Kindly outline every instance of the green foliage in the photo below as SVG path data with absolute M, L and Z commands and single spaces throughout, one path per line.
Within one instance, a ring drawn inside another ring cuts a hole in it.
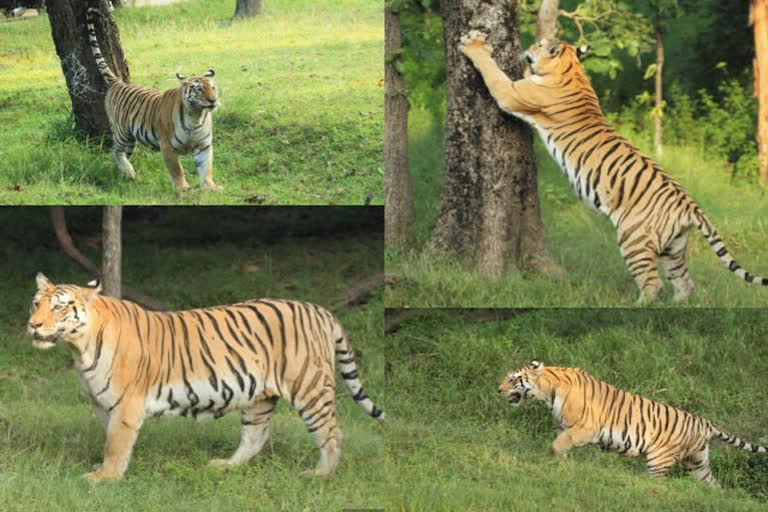
M 215 67 L 223 105 L 214 115 L 214 179 L 225 188 L 222 193 L 173 192 L 161 155 L 142 145 L 132 157 L 139 183 L 128 182 L 117 173 L 108 138 L 84 143 L 71 124 L 71 104 L 52 40 L 47 15 L 14 23 L 0 23 L 0 140 L 0 161 L 0 204 L 92 204 L 115 203 L 144 204 L 362 204 L 370 194 L 373 204 L 383 204 L 383 136 L 384 117 L 382 80 L 383 14 L 380 3 L 369 0 L 268 0 L 261 15 L 231 24 L 233 0 L 194 0 L 163 6 L 118 9 L 114 12 L 134 82 L 161 90 L 175 86 L 174 72 L 191 74 Z M 181 158 L 191 185 L 199 183 L 191 155 Z
M 402 59 L 398 60 L 397 67 L 405 79 L 408 97 L 412 104 L 417 107 L 425 107 L 435 113 L 440 113 L 444 108 L 446 69 L 442 21 L 441 15 L 431 8 L 429 0 L 403 0 L 400 14 L 401 29 L 404 49 Z

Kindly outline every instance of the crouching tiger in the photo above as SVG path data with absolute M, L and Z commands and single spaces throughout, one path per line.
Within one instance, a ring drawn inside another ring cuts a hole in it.
M 216 467 L 244 464 L 259 452 L 268 438 L 268 425 L 279 398 L 292 402 L 321 450 L 316 470 L 304 473 L 321 476 L 333 473 L 340 459 L 342 436 L 336 421 L 334 365 L 336 360 L 353 399 L 372 417 L 383 422 L 384 414 L 368 397 L 358 377 L 358 370 L 347 335 L 338 321 L 328 311 L 310 303 L 265 299 L 224 306 L 166 313 L 148 311 L 131 302 L 100 295 L 100 287 L 87 288 L 70 285 L 53 285 L 42 273 L 37 275 L 37 288 L 27 326 L 37 348 L 48 349 L 62 342 L 71 348 L 83 391 L 90 399 L 107 437 L 102 467 L 84 476 L 92 480 L 119 479 L 125 471 L 139 430 L 145 417 L 175 415 L 195 418 L 220 417 L 233 410 L 241 411 L 242 434 L 239 446 L 230 459 L 210 461 Z
M 93 21 L 95 15 L 99 15 L 98 9 L 88 7 L 86 20 L 90 46 L 97 65 L 108 87 L 105 99 L 105 106 L 113 138 L 113 151 L 119 172 L 132 180 L 136 178 L 136 173 L 129 160 L 138 141 L 162 152 L 163 158 L 169 173 L 172 186 L 185 191 L 189 187 L 178 155 L 192 154 L 198 171 L 201 188 L 209 190 L 223 189 L 214 183 L 212 175 L 213 150 L 212 145 L 212 112 L 220 105 L 212 68 L 202 77 L 186 77 L 176 74 L 181 86 L 162 92 L 121 81 L 111 70 L 101 54 Z
M 677 408 L 654 401 L 617 388 L 594 378 L 580 368 L 546 367 L 535 359 L 528 366 L 510 371 L 497 390 L 514 406 L 519 406 L 524 399 L 530 397 L 543 401 L 550 409 L 561 430 L 551 446 L 553 454 L 566 455 L 571 448 L 589 444 L 597 444 L 630 457 L 646 456 L 649 473 L 653 476 L 663 476 L 678 462 L 695 478 L 711 485 L 715 483 L 709 464 L 709 440 L 716 439 L 752 453 L 766 453 L 768 448 L 751 444 L 725 432 L 707 420 Z
M 674 300 L 686 300 L 695 287 L 686 267 L 686 251 L 691 228 L 699 229 L 725 267 L 748 283 L 768 286 L 768 279 L 750 274 L 734 261 L 717 232 L 705 215 L 681 186 L 609 125 L 601 110 L 596 94 L 580 65 L 579 58 L 586 50 L 558 41 L 543 40 L 532 45 L 525 53 L 527 78 L 511 81 L 491 57 L 492 50 L 481 33 L 474 31 L 461 40 L 459 48 L 472 62 L 481 75 L 492 96 L 502 110 L 525 121 L 537 130 L 547 149 L 567 177 L 572 187 L 585 204 L 609 217 L 616 230 L 620 251 L 640 291 L 638 303 L 643 304 L 654 300 L 662 287 L 657 268 L 660 262 L 675 291 Z

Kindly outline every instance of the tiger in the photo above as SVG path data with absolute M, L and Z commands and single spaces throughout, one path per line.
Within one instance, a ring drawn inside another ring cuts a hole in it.
M 551 445 L 551 453 L 566 457 L 570 449 L 588 444 L 598 444 L 605 448 L 630 457 L 645 456 L 650 476 L 665 476 L 675 464 L 681 464 L 693 477 L 710 485 L 716 485 L 709 464 L 709 441 L 715 439 L 752 453 L 766 453 L 768 448 L 746 442 L 726 432 L 707 420 L 678 408 L 657 402 L 618 388 L 597 379 L 580 368 L 546 367 L 540 361 L 534 360 L 528 365 L 508 372 L 497 390 L 516 408 L 528 397 L 543 401 L 550 409 L 560 428 L 559 433 Z
M 180 416 L 196 419 L 219 418 L 234 410 L 240 411 L 242 427 L 240 445 L 229 459 L 211 459 L 210 464 L 224 469 L 248 462 L 261 450 L 269 436 L 269 421 L 280 398 L 287 400 L 295 407 L 319 448 L 320 458 L 315 469 L 303 472 L 310 476 L 332 476 L 340 460 L 342 435 L 336 419 L 334 367 L 336 362 L 353 400 L 371 416 L 383 424 L 384 412 L 373 403 L 360 382 L 357 364 L 346 331 L 330 312 L 314 304 L 288 300 L 263 299 L 223 306 L 172 312 L 147 311 L 135 303 L 103 295 L 99 282 L 89 287 L 53 284 L 40 272 L 27 326 L 35 347 L 46 350 L 63 343 L 71 349 L 83 393 L 87 396 L 107 438 L 102 466 L 83 476 L 92 481 L 118 480 L 125 474 L 140 427 L 147 417 Z
M 105 99 L 105 106 L 113 138 L 113 152 L 119 173 L 132 180 L 136 180 L 136 173 L 129 159 L 134 151 L 137 141 L 147 145 L 161 152 L 170 177 L 171 184 L 175 189 L 188 190 L 189 186 L 178 156 L 192 153 L 199 176 L 201 189 L 219 191 L 224 188 L 214 183 L 212 167 L 213 155 L 212 141 L 213 137 L 212 114 L 220 105 L 215 79 L 215 71 L 211 68 L 201 77 L 187 77 L 177 73 L 178 87 L 161 92 L 142 86 L 124 82 L 114 74 L 103 57 L 97 39 L 94 24 L 94 15 L 100 15 L 99 10 L 90 6 L 86 12 L 86 24 L 90 46 L 98 68 L 108 87 Z
M 460 39 L 459 49 L 480 73 L 491 95 L 501 110 L 526 122 L 533 127 L 581 200 L 593 209 L 607 216 L 615 227 L 620 251 L 640 293 L 637 302 L 641 306 L 655 300 L 663 286 L 658 273 L 659 262 L 674 287 L 674 302 L 686 301 L 695 288 L 686 265 L 686 251 L 691 227 L 699 229 L 724 266 L 748 283 L 768 286 L 768 279 L 750 274 L 734 261 L 717 232 L 700 208 L 679 184 L 609 125 L 601 110 L 597 96 L 581 67 L 580 58 L 588 49 L 587 45 L 578 48 L 560 41 L 543 39 L 531 46 L 524 54 L 526 65 L 523 79 L 511 81 L 491 57 L 493 49 L 480 31 L 472 31 Z

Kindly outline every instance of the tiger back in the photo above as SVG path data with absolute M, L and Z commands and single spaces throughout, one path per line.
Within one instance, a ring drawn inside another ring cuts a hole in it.
M 689 233 L 693 226 L 700 230 L 724 266 L 748 283 L 768 286 L 768 279 L 750 274 L 734 261 L 712 224 L 683 188 L 657 165 L 611 127 L 603 114 L 596 94 L 582 68 L 579 59 L 585 48 L 576 48 L 563 42 L 542 40 L 532 45 L 525 53 L 526 67 L 525 78 L 512 82 L 491 58 L 492 49 L 481 32 L 473 31 L 461 39 L 459 47 L 480 73 L 492 96 L 502 110 L 525 121 L 536 129 L 550 154 L 560 167 L 579 198 L 590 207 L 608 217 L 616 229 L 620 251 L 640 291 L 639 305 L 654 301 L 662 287 L 657 267 L 660 263 L 675 290 L 674 301 L 685 301 L 694 289 L 685 261 Z
M 180 155 L 192 154 L 200 179 L 200 187 L 207 190 L 219 190 L 223 188 L 214 183 L 212 175 L 213 150 L 212 145 L 213 134 L 212 113 L 220 104 L 212 68 L 201 77 L 187 77 L 177 74 L 178 87 L 161 92 L 142 86 L 123 82 L 111 70 L 101 54 L 94 24 L 94 16 L 100 15 L 97 8 L 88 8 L 86 12 L 86 23 L 90 45 L 98 68 L 108 85 L 105 101 L 105 106 L 113 137 L 113 152 L 118 169 L 123 175 L 132 180 L 136 178 L 136 173 L 129 160 L 139 142 L 161 152 L 173 187 L 182 190 L 190 188 L 179 159 Z
M 681 464 L 695 478 L 711 485 L 715 483 L 709 464 L 709 441 L 714 438 L 753 453 L 767 453 L 766 447 L 751 444 L 727 433 L 707 420 L 675 407 L 663 404 L 617 388 L 593 377 L 580 368 L 548 367 L 535 359 L 527 366 L 511 370 L 503 379 L 498 390 L 513 406 L 518 406 L 528 397 L 543 401 L 549 408 L 561 431 L 551 445 L 552 454 L 565 456 L 572 448 L 588 444 L 596 444 L 630 457 L 646 456 L 648 471 L 653 476 L 664 476 L 676 464 Z
M 164 313 L 145 310 L 132 302 L 100 295 L 100 288 L 84 288 L 72 285 L 54 285 L 40 273 L 28 326 L 36 347 L 46 349 L 62 343 L 71 347 L 81 385 L 106 433 L 105 457 L 100 469 L 85 476 L 93 480 L 117 479 L 125 472 L 136 437 L 145 418 L 156 416 L 183 416 L 197 419 L 218 418 L 231 411 L 241 412 L 242 433 L 240 445 L 230 459 L 210 461 L 213 465 L 226 467 L 245 463 L 260 451 L 269 436 L 268 423 L 279 399 L 292 402 L 320 449 L 320 459 L 312 475 L 328 475 L 334 472 L 341 454 L 341 433 L 337 424 L 335 402 L 335 362 L 353 399 L 372 417 L 383 422 L 383 413 L 368 397 L 360 381 L 357 365 L 345 331 L 331 313 L 316 305 L 296 301 L 264 299 L 226 306 Z

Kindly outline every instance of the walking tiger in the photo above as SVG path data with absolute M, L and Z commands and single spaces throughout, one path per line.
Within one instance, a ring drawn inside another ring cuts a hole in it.
M 71 347 L 82 390 L 90 399 L 107 437 L 102 467 L 84 476 L 94 481 L 117 479 L 125 473 L 139 429 L 146 417 L 169 415 L 214 419 L 237 409 L 241 412 L 242 433 L 239 447 L 229 459 L 210 461 L 215 466 L 230 466 L 245 463 L 260 451 L 269 436 L 268 425 L 279 398 L 293 403 L 321 451 L 316 470 L 305 473 L 322 476 L 334 473 L 341 455 L 341 433 L 336 421 L 334 365 L 338 362 L 345 384 L 355 401 L 372 417 L 381 422 L 385 415 L 368 397 L 362 385 L 346 332 L 330 312 L 313 304 L 286 300 L 263 299 L 224 306 L 173 312 L 149 312 L 134 303 L 101 295 L 99 286 L 88 288 L 71 285 L 54 285 L 40 272 L 36 279 L 38 289 L 34 298 L 27 328 L 37 348 L 48 349 L 62 343 Z
M 662 287 L 657 268 L 659 261 L 675 289 L 674 301 L 685 301 L 694 289 L 685 261 L 689 233 L 693 226 L 700 230 L 725 267 L 748 283 L 768 286 L 768 278 L 751 275 L 733 260 L 717 232 L 700 208 L 679 184 L 609 125 L 601 110 L 596 94 L 580 65 L 579 58 L 587 48 L 576 48 L 563 42 L 542 40 L 532 45 L 525 53 L 527 66 L 525 78 L 512 82 L 490 56 L 493 50 L 482 33 L 474 30 L 461 39 L 459 48 L 472 62 L 481 75 L 492 96 L 502 110 L 528 123 L 537 130 L 547 149 L 563 171 L 579 198 L 589 206 L 609 217 L 617 231 L 618 244 L 627 266 L 640 290 L 638 305 L 654 301 Z
M 725 432 L 707 420 L 677 408 L 654 401 L 617 388 L 595 378 L 580 368 L 546 367 L 535 359 L 529 365 L 509 372 L 497 390 L 514 406 L 518 406 L 526 398 L 531 397 L 544 402 L 550 409 L 561 430 L 551 446 L 552 453 L 565 456 L 571 448 L 589 444 L 597 444 L 630 457 L 646 456 L 649 473 L 653 476 L 664 476 L 675 464 L 680 463 L 695 478 L 711 485 L 715 483 L 709 464 L 709 441 L 718 439 L 738 448 L 754 453 L 767 453 L 767 447 L 750 444 Z

